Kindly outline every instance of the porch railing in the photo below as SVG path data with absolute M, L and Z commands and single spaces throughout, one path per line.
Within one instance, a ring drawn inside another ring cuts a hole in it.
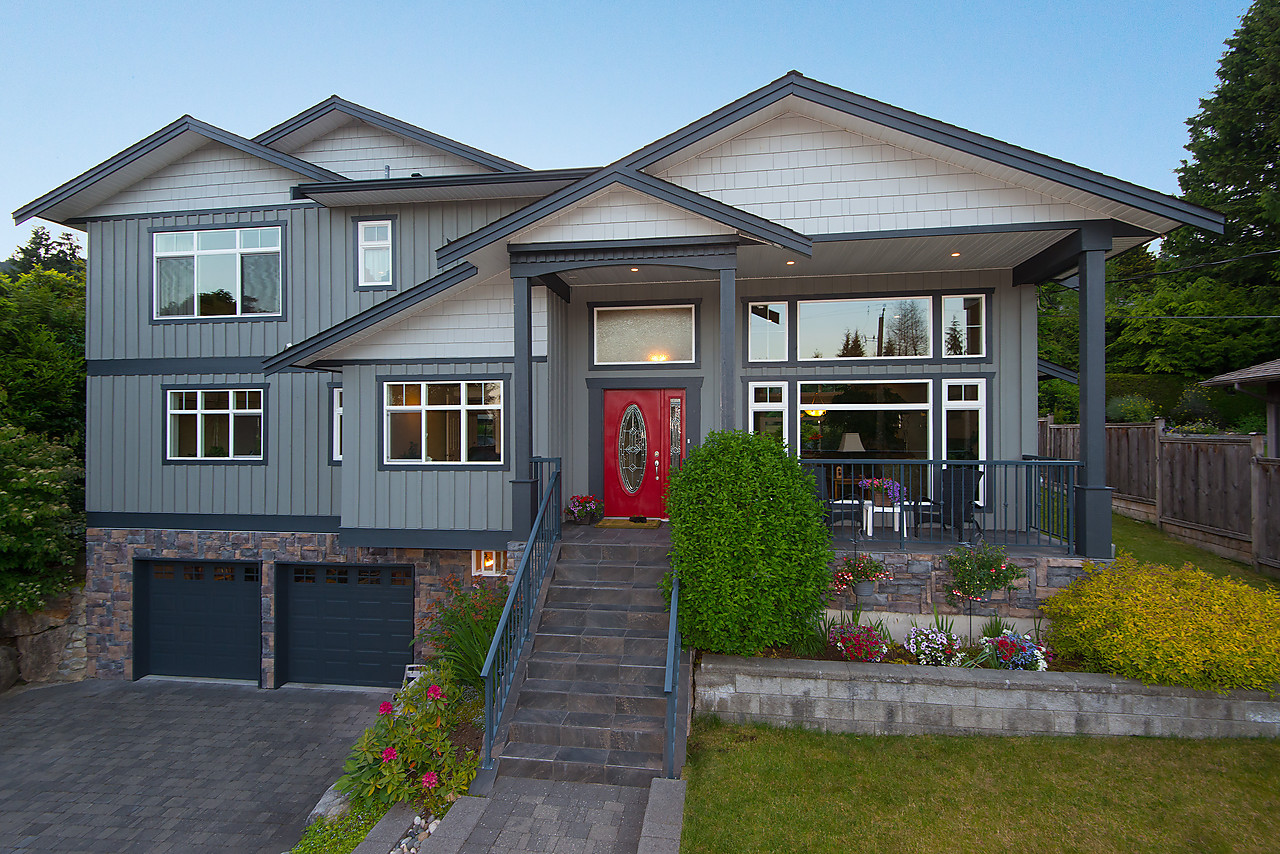
M 532 620 L 555 545 L 561 535 L 560 492 L 561 462 L 560 458 L 532 458 L 533 476 L 542 498 L 526 546 L 511 583 L 508 596 L 493 637 L 481 675 L 485 685 L 484 744 L 480 767 L 490 770 L 495 762 L 493 752 L 498 728 L 514 679 L 521 652 L 531 632 Z
M 825 459 L 801 461 L 815 477 L 815 486 L 834 539 L 898 549 L 921 545 L 942 545 L 980 540 L 996 545 L 1050 548 L 1072 553 L 1075 542 L 1075 488 L 1079 463 L 1074 461 L 1038 459 L 1010 460 L 974 460 Z
M 682 642 L 678 624 L 679 586 L 679 575 L 673 573 L 670 603 L 667 654 L 664 687 L 667 702 L 666 713 L 664 753 L 664 775 L 668 778 L 676 778 L 675 758 L 676 728 L 680 678 L 679 669 Z

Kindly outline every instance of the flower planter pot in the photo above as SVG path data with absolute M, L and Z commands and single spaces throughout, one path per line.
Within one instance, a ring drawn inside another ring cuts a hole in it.
M 875 590 L 875 581 L 859 581 L 854 584 L 854 591 L 856 596 L 860 599 L 874 594 Z

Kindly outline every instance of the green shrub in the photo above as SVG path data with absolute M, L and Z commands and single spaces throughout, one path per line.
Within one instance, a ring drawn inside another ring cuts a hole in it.
M 289 854 L 349 854 L 359 845 L 390 807 L 382 804 L 365 804 L 357 807 L 353 806 L 350 812 L 343 816 L 332 819 L 321 818 L 306 828 L 300 840 Z
M 673 565 L 681 580 L 680 627 L 688 644 L 707 651 L 753 655 L 770 646 L 787 645 L 813 631 L 822 610 L 831 580 L 830 538 L 812 478 L 774 437 L 740 432 L 712 432 L 701 446 L 692 450 L 680 469 L 672 474 L 666 504 L 671 521 Z
M 361 735 L 352 749 L 336 786 L 351 797 L 353 803 L 393 804 L 397 802 L 411 802 L 440 817 L 455 797 L 465 793 L 478 768 L 478 758 L 470 751 L 460 758 L 449 737 L 458 720 L 456 710 L 460 697 L 460 689 L 449 677 L 446 668 L 426 672 L 396 694 L 394 701 L 381 704 L 376 722 Z
M 1207 390 L 1195 384 L 1189 384 L 1183 391 L 1178 403 L 1170 412 L 1170 419 L 1174 425 L 1185 425 L 1195 423 L 1207 423 L 1221 428 L 1223 422 L 1222 417 L 1211 401 Z
M 0 416 L 0 614 L 12 606 L 32 611 L 41 607 L 46 599 L 65 588 L 70 579 L 68 568 L 73 564 L 81 546 L 84 531 L 82 469 L 72 452 L 58 443 L 9 423 Z
M 1280 680 L 1280 595 L 1229 580 L 1215 578 L 1189 564 L 1180 569 L 1144 563 L 1127 554 L 1107 565 L 1086 565 L 1087 574 L 1045 602 L 1042 608 L 1052 620 L 1048 641 L 1056 653 L 1080 660 L 1093 668 L 1154 683 L 1223 692 L 1237 687 L 1273 691 Z
M 1142 423 L 1152 421 L 1156 416 L 1156 405 L 1149 399 L 1139 394 L 1132 394 L 1111 398 L 1106 405 L 1106 420 L 1110 422 L 1127 423 Z
M 482 670 L 507 597 L 507 583 L 503 578 L 496 589 L 464 586 L 451 577 L 445 581 L 446 598 L 427 607 L 430 621 L 427 629 L 415 637 L 415 642 L 432 644 L 438 657 L 449 663 L 453 679 L 483 690 Z

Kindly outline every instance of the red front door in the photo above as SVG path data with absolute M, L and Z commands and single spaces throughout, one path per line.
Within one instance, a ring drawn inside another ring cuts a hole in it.
M 604 443 L 604 499 L 606 515 L 617 517 L 643 516 L 651 518 L 666 518 L 664 500 L 670 470 L 682 460 L 685 446 L 685 391 L 681 389 L 624 389 L 603 391 Z

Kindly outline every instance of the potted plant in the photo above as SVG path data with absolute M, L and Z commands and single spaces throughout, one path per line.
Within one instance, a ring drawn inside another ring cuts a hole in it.
M 845 555 L 840 562 L 840 568 L 834 572 L 833 587 L 838 590 L 845 590 L 851 587 L 859 598 L 870 596 L 874 592 L 876 580 L 887 580 L 893 578 L 892 573 L 887 570 L 882 562 L 867 554 L 852 556 Z
M 1003 548 L 985 544 L 975 547 L 962 544 L 947 555 L 946 560 L 953 578 L 953 582 L 947 596 L 952 605 L 958 605 L 962 602 L 980 601 L 990 591 L 1011 587 L 1015 581 L 1027 577 L 1024 570 L 1008 562 L 1007 556 Z
M 862 478 L 857 482 L 857 486 L 869 495 L 876 506 L 892 506 L 897 504 L 901 501 L 903 489 L 901 484 L 890 478 Z
M 565 510 L 567 520 L 578 524 L 590 525 L 600 521 L 604 515 L 603 501 L 588 493 L 587 495 L 575 495 L 570 498 Z

